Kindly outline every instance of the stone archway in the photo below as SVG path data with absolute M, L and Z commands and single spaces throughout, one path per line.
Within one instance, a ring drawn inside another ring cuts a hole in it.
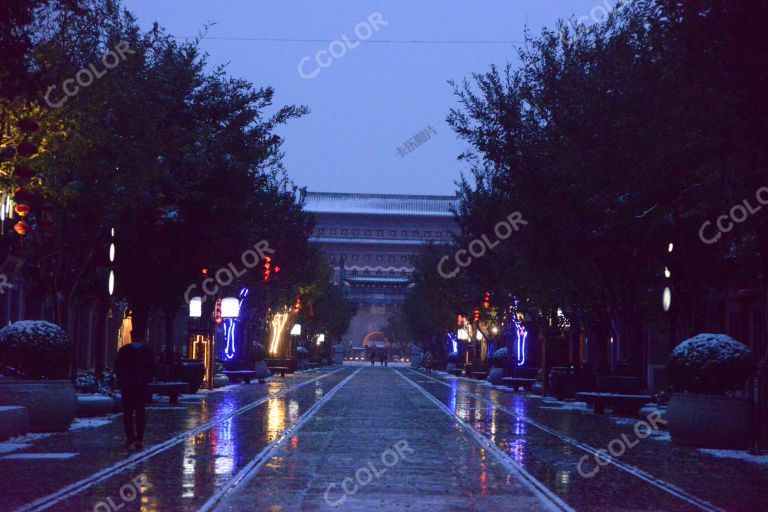
M 365 336 L 363 340 L 362 346 L 367 348 L 370 347 L 378 347 L 385 348 L 387 344 L 385 335 L 379 331 L 372 331 Z

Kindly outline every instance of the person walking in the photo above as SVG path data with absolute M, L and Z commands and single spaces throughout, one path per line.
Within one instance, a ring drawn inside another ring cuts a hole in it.
M 424 355 L 422 363 L 425 369 L 427 374 L 430 374 L 432 370 L 433 358 L 433 357 L 430 351 L 426 351 Z
M 131 343 L 122 347 L 118 352 L 115 362 L 115 371 L 122 398 L 123 419 L 126 436 L 126 448 L 143 449 L 143 440 L 145 428 L 145 407 L 149 397 L 149 383 L 153 380 L 155 359 L 153 350 L 146 345 L 143 334 L 131 330 Z
M 370 362 L 372 367 L 376 366 L 375 365 L 375 350 L 371 349 L 370 356 Z
M 380 353 L 380 365 L 382 366 L 386 366 L 387 360 L 386 352 L 382 351 Z

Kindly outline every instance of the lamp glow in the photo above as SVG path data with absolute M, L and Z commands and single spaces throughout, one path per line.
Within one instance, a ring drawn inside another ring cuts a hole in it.
M 494 325 L 491 330 L 492 334 L 494 335 L 498 334 L 498 327 Z
M 667 266 L 666 268 L 665 266 L 664 274 L 666 278 L 670 278 L 671 277 L 671 273 Z
M 673 252 L 674 246 L 674 244 L 670 242 L 668 246 L 668 251 L 669 253 Z
M 110 270 L 110 272 L 108 280 L 108 292 L 110 296 L 112 296 L 114 291 L 115 283 L 115 275 L 114 270 Z
M 271 320 L 272 328 L 272 336 L 270 346 L 270 353 L 274 355 L 278 353 L 280 343 L 283 331 L 288 318 L 288 313 L 276 313 Z
M 671 304 L 672 297 L 671 296 L 671 291 L 669 287 L 665 287 L 664 291 L 663 292 L 662 303 L 664 311 L 669 311 Z
M 294 324 L 290 332 L 290 335 L 294 336 L 298 336 L 301 335 L 301 325 L 299 324 Z
M 237 297 L 224 297 L 221 302 L 221 314 L 222 318 L 237 318 L 239 315 L 240 303 Z
M 202 315 L 202 297 L 197 296 L 191 298 L 189 304 L 189 317 L 194 318 L 200 318 Z
M 113 243 L 111 243 L 109 249 L 109 260 L 110 262 L 114 262 L 115 258 L 115 244 Z
M 467 333 L 466 329 L 461 328 L 457 332 L 457 337 L 459 340 L 463 340 L 465 341 L 469 339 L 468 333 Z
M 480 330 L 479 329 L 476 331 L 476 335 L 475 337 L 477 341 L 481 341 L 483 338 L 483 336 Z

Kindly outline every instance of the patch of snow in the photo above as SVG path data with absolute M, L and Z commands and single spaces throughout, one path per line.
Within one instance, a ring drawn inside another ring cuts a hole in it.
M 119 415 L 117 414 L 109 416 L 102 418 L 76 418 L 69 428 L 69 431 L 74 431 L 83 429 L 88 428 L 94 428 L 103 426 L 111 423 Z
M 754 455 L 744 451 L 734 450 L 702 449 L 699 449 L 698 451 L 714 457 L 735 459 L 749 462 L 761 465 L 768 466 L 768 455 Z
M 72 458 L 80 454 L 78 453 L 61 452 L 63 453 L 23 453 L 6 455 L 0 458 L 1 459 L 14 460 L 23 459 L 32 460 L 63 459 L 67 459 Z
M 53 433 L 28 433 L 23 435 L 10 438 L 6 442 L 13 443 L 25 443 L 33 441 L 47 438 L 53 435 Z
M 666 441 L 671 442 L 671 436 L 668 431 L 656 430 L 651 430 L 649 439 L 661 441 Z
M 537 409 L 552 410 L 576 410 L 580 411 L 591 412 L 591 409 L 587 407 L 586 402 L 555 402 L 545 401 L 544 403 L 549 405 L 541 406 L 537 407 Z
M 27 448 L 32 444 L 26 443 L 0 442 L 0 453 L 11 453 L 11 452 Z
M 109 396 L 105 395 L 97 394 L 83 394 L 77 393 L 77 400 L 80 402 L 103 402 L 107 400 L 113 400 Z

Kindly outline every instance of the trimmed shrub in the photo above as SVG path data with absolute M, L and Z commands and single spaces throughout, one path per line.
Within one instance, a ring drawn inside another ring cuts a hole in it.
M 700 334 L 679 344 L 671 354 L 667 366 L 675 390 L 696 393 L 722 395 L 730 391 L 741 389 L 746 381 L 753 373 L 755 366 L 752 355 L 748 347 L 724 334 Z
M 72 357 L 72 346 L 64 330 L 58 326 L 45 321 L 19 321 L 0 329 L 0 364 L 23 378 L 35 380 L 48 379 L 67 379 Z
M 506 347 L 502 347 L 495 351 L 491 358 L 491 366 L 501 368 L 505 366 L 507 358 L 507 354 L 508 352 Z

